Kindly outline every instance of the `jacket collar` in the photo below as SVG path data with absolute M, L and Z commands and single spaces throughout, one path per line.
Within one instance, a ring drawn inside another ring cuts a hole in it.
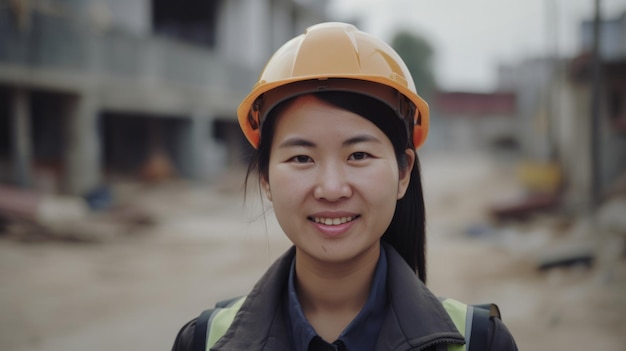
M 385 242 L 381 242 L 387 254 L 388 264 L 388 293 L 390 306 L 377 342 L 376 350 L 421 350 L 440 343 L 457 343 L 461 344 L 465 342 L 463 337 L 458 331 L 445 309 L 440 302 L 420 280 L 393 247 Z
M 377 343 L 376 350 L 421 350 L 440 343 L 464 343 L 464 338 L 457 330 L 447 313 L 439 301 L 415 275 L 399 254 L 389 245 L 383 242 L 383 247 L 387 255 L 388 265 L 387 283 L 390 306 L 382 326 Z M 295 248 L 293 247 L 275 261 L 251 291 L 227 332 L 211 350 L 221 351 L 234 350 L 258 351 L 262 350 L 273 351 L 290 350 L 290 343 L 285 322 L 284 299 L 290 266 L 295 254 Z

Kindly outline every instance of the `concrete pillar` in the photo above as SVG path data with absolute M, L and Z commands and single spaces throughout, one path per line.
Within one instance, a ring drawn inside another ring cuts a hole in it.
M 67 98 L 65 105 L 65 115 L 67 147 L 65 151 L 66 173 L 64 188 L 67 193 L 77 195 L 82 195 L 101 184 L 101 169 L 100 134 L 98 128 L 98 113 L 96 101 L 91 93 L 85 93 L 79 96 Z
M 188 144 L 187 162 L 190 164 L 189 171 L 190 178 L 196 180 L 210 180 L 220 173 L 225 167 L 225 150 L 213 138 L 213 118 L 199 113 L 191 117 Z
M 191 117 L 190 155 L 192 158 L 191 178 L 195 180 L 201 180 L 206 177 L 207 169 L 209 166 L 203 156 L 204 149 L 210 134 L 210 124 L 208 118 L 203 118 L 203 116 L 197 115 Z
M 32 148 L 30 102 L 29 92 L 24 89 L 16 88 L 11 95 L 11 99 L 12 137 L 12 160 L 14 172 L 14 181 L 16 185 L 22 188 L 29 188 L 32 184 Z
M 173 138 L 169 137 L 167 139 L 173 140 L 173 153 L 172 157 L 177 169 L 181 176 L 188 179 L 195 179 L 198 165 L 195 164 L 194 145 L 194 119 L 192 116 L 190 119 L 184 120 L 186 122 L 177 125 L 177 128 L 167 131 L 167 133 L 173 133 Z

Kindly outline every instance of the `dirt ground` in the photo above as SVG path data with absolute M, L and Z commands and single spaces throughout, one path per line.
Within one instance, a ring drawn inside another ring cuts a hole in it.
M 114 226 L 97 216 L 80 225 L 95 232 L 87 241 L 36 240 L 27 243 L 12 236 L 0 238 L 0 349 L 9 351 L 114 350 L 169 350 L 179 327 L 218 300 L 246 293 L 274 259 L 289 246 L 269 211 L 265 217 L 256 192 L 250 191 L 245 206 L 240 188 L 242 173 L 234 173 L 213 184 L 170 183 L 158 186 L 117 185 L 115 199 L 151 215 L 157 222 L 151 226 Z M 591 267 L 578 266 L 539 272 L 536 268 L 540 255 L 593 236 L 572 237 L 563 234 L 568 227 L 561 218 L 543 216 L 529 222 L 496 226 L 489 222 L 486 213 L 489 204 L 518 192 L 511 165 L 478 155 L 425 154 L 422 158 L 429 236 L 429 286 L 438 295 L 452 297 L 471 303 L 496 302 L 501 309 L 504 321 L 516 338 L 520 350 L 624 350 L 626 343 L 626 266 L 624 257 Z

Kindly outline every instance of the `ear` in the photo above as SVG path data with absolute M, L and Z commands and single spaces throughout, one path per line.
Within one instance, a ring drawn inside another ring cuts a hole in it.
M 269 183 L 265 178 L 266 177 L 261 177 L 260 184 L 261 182 L 261 187 L 262 187 L 268 200 L 271 202 L 272 200 L 271 192 L 270 188 Z
M 403 169 L 401 169 L 399 174 L 398 193 L 398 200 L 404 197 L 410 183 L 412 169 L 413 169 L 415 162 L 416 155 L 413 149 L 409 148 L 405 150 L 407 166 Z

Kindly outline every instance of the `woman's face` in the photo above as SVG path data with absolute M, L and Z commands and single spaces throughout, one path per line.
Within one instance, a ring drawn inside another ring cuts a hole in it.
M 358 115 L 325 103 L 311 95 L 298 97 L 277 117 L 268 168 L 268 179 L 262 181 L 282 229 L 297 248 L 297 253 L 322 262 L 347 262 L 368 253 L 378 255 L 379 241 L 392 219 L 397 200 L 403 196 L 409 183 L 411 166 L 400 173 L 392 144 L 386 135 L 370 121 Z M 414 152 L 407 151 L 409 165 L 413 164 Z

